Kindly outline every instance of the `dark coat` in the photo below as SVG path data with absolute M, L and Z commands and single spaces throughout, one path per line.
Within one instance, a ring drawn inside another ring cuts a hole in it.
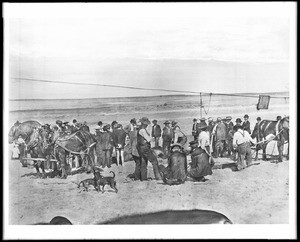
M 209 157 L 208 155 L 202 148 L 198 147 L 194 149 L 191 154 L 191 160 L 192 160 L 191 164 L 191 168 L 189 174 L 190 176 L 194 178 L 198 178 L 203 177 L 207 175 L 212 175 L 212 170 L 211 166 L 209 162 Z
M 152 132 L 151 136 L 154 137 L 160 137 L 161 135 L 161 129 L 159 125 L 157 123 L 155 126 L 154 124 L 152 128 Z
M 234 132 L 233 129 L 234 125 L 233 122 L 228 122 L 230 123 L 225 123 L 226 127 L 226 140 L 230 140 L 233 139 Z
M 185 154 L 178 151 L 173 151 L 175 152 L 172 152 L 168 160 L 168 165 L 164 173 L 165 173 L 165 177 L 168 179 L 177 179 L 183 181 L 185 181 L 187 176 L 187 158 Z
M 103 132 L 100 139 L 100 145 L 102 148 L 102 150 L 110 150 L 112 148 L 113 142 L 112 136 L 111 132 L 107 131 L 105 132 Z
M 114 146 L 117 147 L 119 143 L 121 145 L 122 145 L 123 148 L 125 146 L 126 134 L 124 130 L 122 129 L 115 129 L 112 134 Z
M 216 141 L 221 140 L 219 141 L 224 140 L 226 140 L 226 125 L 222 122 L 218 123 L 217 124 L 215 136 L 216 138 Z
M 200 131 L 200 124 L 198 123 L 194 123 L 192 127 L 192 134 L 193 136 L 197 136 L 197 138 L 200 132 L 199 129 Z
M 173 138 L 173 132 L 172 128 L 170 128 L 164 127 L 163 130 L 162 137 L 163 141 L 166 141 L 171 142 Z
M 243 129 L 247 131 L 248 131 L 249 134 L 251 134 L 250 126 L 250 122 L 247 120 L 248 121 L 244 121 L 242 125 Z

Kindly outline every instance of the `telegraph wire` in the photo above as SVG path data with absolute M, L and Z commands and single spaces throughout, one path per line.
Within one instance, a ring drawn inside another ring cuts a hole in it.
M 168 89 L 154 88 L 147 88 L 130 86 L 118 85 L 103 84 L 95 83 L 91 83 L 71 82 L 55 81 L 39 79 L 25 78 L 19 78 L 13 77 L 10 79 L 19 80 L 30 81 L 34 82 L 55 83 L 62 84 L 75 85 L 96 86 L 108 87 L 119 88 L 137 90 L 159 91 L 167 92 L 180 93 L 184 93 L 195 94 L 199 95 L 200 92 L 202 94 L 200 95 L 208 96 L 209 94 L 210 98 L 213 95 L 224 96 L 245 97 L 253 98 L 257 98 L 260 96 L 256 95 L 250 95 L 242 94 L 230 93 L 232 94 L 226 93 L 209 93 L 205 92 L 189 91 L 184 91 Z M 285 100 L 290 97 L 286 96 L 271 96 L 271 98 L 284 98 Z

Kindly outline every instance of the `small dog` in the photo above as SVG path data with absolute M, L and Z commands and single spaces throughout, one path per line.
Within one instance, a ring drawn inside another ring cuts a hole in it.
M 88 189 L 89 185 L 93 185 L 96 190 L 96 184 L 94 178 L 90 178 L 83 180 L 78 184 L 78 189 L 79 187 L 80 189 L 81 183 L 84 188 L 84 191 L 88 191 Z
M 99 191 L 97 192 L 101 191 L 103 193 L 104 193 L 104 189 L 105 185 L 110 185 L 111 188 L 115 190 L 116 194 L 118 191 L 117 187 L 116 189 L 115 173 L 112 171 L 109 172 L 114 174 L 113 175 L 112 177 L 104 177 L 100 175 L 100 178 L 99 176 L 97 177 L 95 176 L 94 178 L 96 182 L 96 189 Z M 100 185 L 101 187 L 102 185 L 102 190 L 101 189 Z

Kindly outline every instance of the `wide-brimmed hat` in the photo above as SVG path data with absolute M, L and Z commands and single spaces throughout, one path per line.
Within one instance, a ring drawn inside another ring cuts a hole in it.
M 205 121 L 207 119 L 203 117 L 199 119 L 201 120 L 199 121 Z
M 141 122 L 143 124 L 147 124 L 147 125 L 151 123 L 147 117 L 143 117 L 138 121 Z
M 118 123 L 117 121 L 113 121 L 111 124 L 111 126 L 113 126 Z
M 170 124 L 170 122 L 171 121 L 167 120 L 163 123 L 166 124 Z
M 232 120 L 232 117 L 231 116 L 227 116 L 226 119 L 227 120 Z
M 245 113 L 244 118 L 249 118 L 248 114 L 246 114 Z
M 242 123 L 242 120 L 239 118 L 237 118 L 236 121 L 236 123 Z
M 157 123 L 157 120 L 155 119 L 151 122 L 153 123 Z
M 183 146 L 179 143 L 174 143 L 170 146 L 171 148 L 172 149 L 175 147 L 183 148 Z
M 172 122 L 172 125 L 176 125 L 178 122 L 177 123 L 174 119 Z
M 191 146 L 199 143 L 197 142 L 199 141 L 192 141 L 190 142 L 189 143 L 190 147 Z

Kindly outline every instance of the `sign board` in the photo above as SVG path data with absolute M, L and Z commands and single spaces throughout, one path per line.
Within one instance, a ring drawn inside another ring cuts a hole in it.
M 259 95 L 259 100 L 257 106 L 257 110 L 264 109 L 268 109 L 269 104 L 270 100 L 270 96 L 264 95 Z

